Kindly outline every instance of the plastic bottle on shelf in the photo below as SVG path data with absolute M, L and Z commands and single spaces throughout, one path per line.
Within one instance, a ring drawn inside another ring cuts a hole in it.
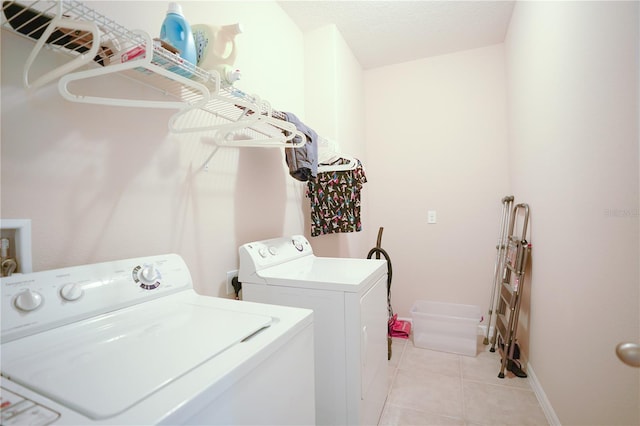
M 237 81 L 241 79 L 241 74 L 240 70 L 225 64 L 216 68 L 220 74 L 223 81 L 224 82 L 230 85 Z
M 237 49 L 235 37 L 243 31 L 240 23 L 222 26 L 215 26 L 203 24 L 195 24 L 193 27 L 194 37 L 196 40 L 196 45 L 198 60 L 197 65 L 208 71 L 217 71 L 222 78 L 222 82 L 230 85 L 240 79 L 241 75 L 240 71 L 233 67 L 237 54 Z
M 179 51 L 179 56 L 186 61 L 194 65 L 197 63 L 197 53 L 193 34 L 190 26 L 183 15 L 181 6 L 175 2 L 170 2 L 166 16 L 162 24 L 160 34 L 160 39 L 170 44 Z M 172 67 L 170 70 L 189 77 L 192 74 L 179 67 Z

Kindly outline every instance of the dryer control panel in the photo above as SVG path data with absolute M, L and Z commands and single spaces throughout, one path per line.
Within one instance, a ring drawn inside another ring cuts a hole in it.
M 243 282 L 243 277 L 247 277 L 262 269 L 266 268 L 306 256 L 313 255 L 313 250 L 308 240 L 303 235 L 295 235 L 290 237 L 284 237 L 248 243 L 240 246 L 239 251 L 240 261 L 239 280 Z
M 122 308 L 192 287 L 191 275 L 183 259 L 175 254 L 169 254 L 71 267 L 26 274 L 18 274 L 0 279 L 1 293 L 0 301 L 2 326 L 1 342 L 5 342 L 59 326 Z

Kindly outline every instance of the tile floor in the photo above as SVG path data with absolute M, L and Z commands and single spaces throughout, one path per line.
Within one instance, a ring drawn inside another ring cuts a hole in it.
M 390 391 L 380 421 L 379 426 L 442 425 L 482 426 L 509 425 L 519 426 L 530 425 L 549 425 L 527 378 L 519 378 L 508 372 L 504 379 L 499 379 L 500 358 L 497 352 L 491 353 L 488 346 L 482 344 L 482 336 L 478 336 L 478 356 L 472 357 L 414 347 L 411 339 L 394 339 L 392 345 L 392 358 L 389 362 Z

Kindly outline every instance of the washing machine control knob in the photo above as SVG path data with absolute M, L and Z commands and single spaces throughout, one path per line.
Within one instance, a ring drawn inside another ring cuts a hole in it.
M 270 254 L 275 256 L 278 252 L 278 251 L 277 247 L 273 246 L 270 246 L 268 250 Z
M 156 268 L 152 265 L 147 265 L 142 268 L 140 275 L 141 280 L 147 283 L 151 283 L 156 281 L 159 277 L 159 274 Z
M 262 247 L 258 250 L 258 254 L 263 258 L 266 258 L 268 253 L 267 248 L 263 247 Z
M 18 309 L 26 312 L 35 310 L 42 304 L 43 300 L 42 295 L 36 291 L 30 290 L 25 290 L 18 295 L 15 300 L 15 305 Z
M 161 275 L 157 268 L 152 264 L 141 266 L 136 266 L 133 271 L 133 278 L 136 283 L 142 288 L 147 290 L 151 290 L 156 288 L 160 285 L 160 281 Z
M 74 283 L 68 283 L 61 288 L 60 293 L 62 298 L 68 301 L 73 301 L 77 300 L 84 294 L 84 290 L 81 287 Z

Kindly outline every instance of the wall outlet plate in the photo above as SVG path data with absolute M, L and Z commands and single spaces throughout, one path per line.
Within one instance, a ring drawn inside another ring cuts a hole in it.
M 32 273 L 31 232 L 31 219 L 0 219 L 0 237 L 9 239 L 9 255 L 17 261 L 17 268 L 15 273 Z
M 233 278 L 238 276 L 238 270 L 231 270 L 233 271 L 228 271 L 226 275 L 226 289 L 227 295 L 235 294 L 235 291 L 233 286 L 232 283 Z
M 437 214 L 435 210 L 429 210 L 427 213 L 427 221 L 429 224 L 433 224 L 437 223 Z

